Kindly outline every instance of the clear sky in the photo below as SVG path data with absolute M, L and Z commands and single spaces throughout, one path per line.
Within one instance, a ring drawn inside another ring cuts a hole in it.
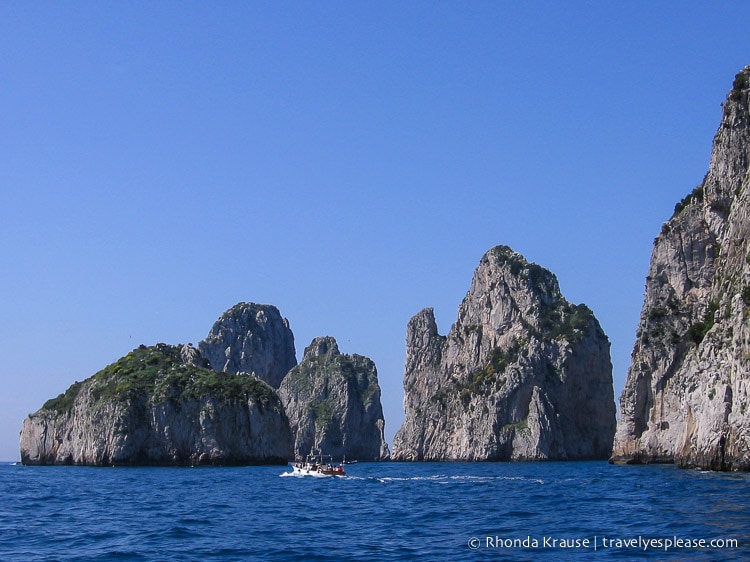
M 18 460 L 18 435 L 23 418 L 76 381 L 86 378 L 140 344 L 199 342 L 224 310 L 241 301 L 274 304 L 291 323 L 299 359 L 314 336 L 334 335 L 342 352 L 368 355 L 378 366 L 389 444 L 401 423 L 406 321 L 425 306 L 435 307 L 440 333 L 447 334 L 481 256 L 494 245 L 506 244 L 556 274 L 567 300 L 590 305 L 611 340 L 616 397 L 623 387 L 636 330 L 653 240 L 676 203 L 703 180 L 723 101 L 736 73 L 750 62 L 750 2 L 696 2 L 387 2 L 7 2 L 0 3 L 0 291 L 0 460 Z

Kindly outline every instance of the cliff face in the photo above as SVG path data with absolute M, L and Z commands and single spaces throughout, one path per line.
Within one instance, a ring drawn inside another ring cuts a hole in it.
M 750 161 L 750 66 L 736 76 L 733 87 L 724 103 L 722 120 L 714 139 L 709 170 L 702 184 L 676 206 L 674 216 L 665 223 L 654 244 L 636 342 L 625 386 L 620 399 L 620 416 L 612 456 L 612 461 L 625 463 L 674 462 L 681 466 L 725 470 L 750 470 L 750 324 L 750 194 L 748 190 L 748 165 Z
M 200 342 L 198 346 L 201 354 L 209 361 L 212 368 L 216 370 L 234 374 L 243 372 L 253 374 L 273 387 L 278 388 L 282 380 L 289 370 L 296 365 L 296 359 L 293 334 L 286 319 L 282 317 L 277 308 L 271 305 L 262 305 L 251 303 L 239 303 L 224 313 L 213 326 L 205 340 Z
M 421 310 L 408 324 L 404 383 L 406 420 L 394 439 L 394 460 L 562 460 L 606 458 L 610 452 L 615 426 L 615 410 L 608 340 L 591 311 L 583 305 L 572 305 L 561 296 L 555 276 L 502 245 L 487 252 L 477 268 L 468 293 L 459 308 L 457 320 L 447 336 L 439 336 L 432 309 Z
M 249 375 L 229 375 L 208 370 L 198 351 L 190 346 L 174 347 L 161 344 L 149 348 L 142 346 L 83 382 L 73 384 L 64 394 L 47 402 L 41 409 L 24 420 L 20 438 L 21 459 L 24 464 L 129 465 L 203 465 L 226 464 L 285 464 L 291 455 L 292 442 L 289 424 L 277 395 L 268 385 Z
M 294 451 L 296 457 L 303 458 L 314 448 L 319 448 L 326 454 L 360 460 L 385 460 L 389 458 L 389 452 L 384 437 L 384 421 L 380 398 L 380 391 L 375 364 L 367 357 L 341 354 L 333 337 L 314 338 L 305 351 L 303 360 L 285 377 L 279 389 L 279 393 L 289 420 L 295 439 Z

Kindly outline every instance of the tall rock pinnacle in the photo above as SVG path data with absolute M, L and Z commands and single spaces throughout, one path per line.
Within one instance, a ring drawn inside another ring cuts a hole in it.
M 294 337 L 287 321 L 275 306 L 250 303 L 239 303 L 228 310 L 216 321 L 205 340 L 201 341 L 198 347 L 202 356 L 208 359 L 213 369 L 234 374 L 241 372 L 253 374 L 273 387 L 278 388 L 283 378 L 296 363 Z
M 317 337 L 306 349 L 301 363 L 291 370 L 280 386 L 279 393 L 290 423 L 295 439 L 295 457 L 302 458 L 316 448 L 335 457 L 371 461 L 389 459 L 389 451 L 384 438 L 384 423 L 376 366 L 369 358 L 359 355 L 349 355 L 340 353 L 336 340 L 331 337 Z
M 750 470 L 750 273 L 750 197 L 748 175 L 750 159 L 750 65 L 738 73 L 723 106 L 722 120 L 714 139 L 709 170 L 702 183 L 677 205 L 673 215 L 663 226 L 654 243 L 639 326 L 626 383 L 620 399 L 620 416 L 611 461 L 621 463 L 674 462 L 681 466 L 725 470 Z
M 394 439 L 394 460 L 562 460 L 607 458 L 616 426 L 609 342 L 591 311 L 584 305 L 572 305 L 563 298 L 554 275 L 503 245 L 486 252 L 475 272 L 471 286 L 458 311 L 458 318 L 447 336 L 439 336 L 432 309 L 424 309 L 408 322 L 406 341 L 407 345 L 404 381 L 406 420 Z

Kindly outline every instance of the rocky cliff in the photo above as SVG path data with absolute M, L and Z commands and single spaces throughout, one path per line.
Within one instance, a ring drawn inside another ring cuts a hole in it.
M 303 359 L 282 381 L 279 392 L 295 438 L 294 448 L 296 457 L 303 458 L 315 447 L 335 457 L 362 460 L 386 460 L 390 456 L 384 437 L 384 422 L 376 366 L 369 358 L 361 356 L 341 354 L 334 338 L 323 337 L 314 339 L 305 350 Z
M 394 439 L 393 459 L 397 460 L 563 460 L 608 458 L 615 429 L 615 410 L 608 340 L 591 311 L 584 305 L 572 305 L 562 297 L 555 275 L 501 245 L 486 253 L 476 270 L 468 293 L 460 306 L 457 320 L 446 337 L 439 335 L 432 309 L 425 309 L 411 319 L 407 328 L 404 384 L 406 420 Z
M 21 458 L 24 464 L 127 465 L 197 465 L 271 463 L 286 463 L 292 452 L 292 440 L 288 421 L 278 398 L 271 386 L 247 374 L 233 375 L 211 371 L 196 349 L 188 345 L 177 347 L 160 344 L 154 347 L 140 347 L 83 382 L 76 382 L 63 394 L 45 403 L 41 409 L 24 420 L 20 437 Z
M 750 286 L 750 191 L 747 186 L 750 155 L 750 67 L 746 67 L 737 76 L 724 104 L 721 122 L 714 139 L 709 170 L 702 183 L 675 207 L 674 215 L 664 225 L 654 243 L 642 310 L 630 368 L 620 400 L 620 413 L 612 460 L 623 463 L 674 462 L 681 466 L 725 470 L 750 470 Z
M 248 373 L 253 374 L 273 387 L 278 388 L 283 378 L 296 363 L 294 339 L 288 320 L 282 317 L 277 308 L 271 305 L 263 305 L 252 303 L 239 303 L 225 312 L 214 324 L 205 340 L 200 342 L 198 346 L 201 354 L 210 362 L 211 368 L 229 373 Z

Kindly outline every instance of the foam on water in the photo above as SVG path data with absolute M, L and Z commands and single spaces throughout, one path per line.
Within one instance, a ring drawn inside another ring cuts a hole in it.
M 276 467 L 188 468 L 109 468 L 0 466 L 0 561 L 113 559 L 181 561 L 204 560 L 433 560 L 472 561 L 489 556 L 513 559 L 576 559 L 586 554 L 605 559 L 733 560 L 750 557 L 750 475 L 682 471 L 669 466 L 617 467 L 602 463 L 360 463 L 347 468 L 347 477 L 307 477 Z M 549 536 L 570 538 L 617 537 L 634 540 L 639 537 L 730 538 L 740 541 L 739 549 L 636 550 L 610 548 L 594 552 L 525 547 L 519 542 Z M 497 546 L 496 539 L 509 539 L 511 546 Z

